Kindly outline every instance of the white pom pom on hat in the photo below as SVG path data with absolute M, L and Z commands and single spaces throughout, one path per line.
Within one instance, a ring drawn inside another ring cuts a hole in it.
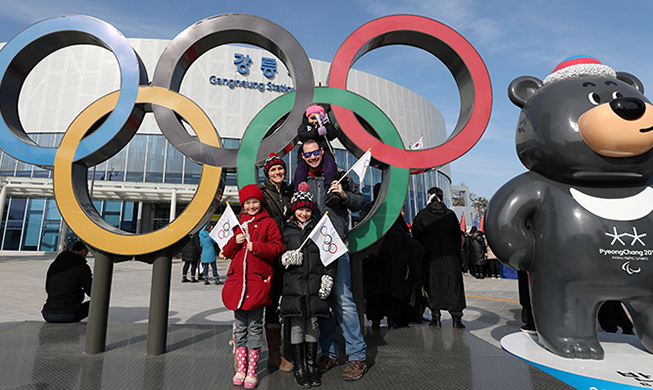
M 571 79 L 590 78 L 617 78 L 616 72 L 611 68 L 603 64 L 595 58 L 588 56 L 575 56 L 566 59 L 557 66 L 550 75 L 544 79 L 543 84 L 546 85 L 559 81 Z

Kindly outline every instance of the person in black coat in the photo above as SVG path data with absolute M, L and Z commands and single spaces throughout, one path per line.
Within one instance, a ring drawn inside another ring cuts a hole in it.
M 458 220 L 454 212 L 446 207 L 441 201 L 443 194 L 441 189 L 434 187 L 428 190 L 429 202 L 427 206 L 419 212 L 413 222 L 412 229 L 415 238 L 423 245 L 426 252 L 423 263 L 424 267 L 425 286 L 428 297 L 427 301 L 432 314 L 431 325 L 437 328 L 441 327 L 440 310 L 448 310 L 452 317 L 454 329 L 465 329 L 461 319 L 466 305 L 463 282 L 461 253 L 462 239 Z
M 419 306 L 422 284 L 422 259 L 425 253 L 422 245 L 411 237 L 407 226 L 402 216 L 399 216 L 384 237 L 375 244 L 376 248 L 363 261 L 364 295 L 366 299 L 366 315 L 372 322 L 372 328 L 377 331 L 380 327 L 380 322 L 384 316 L 388 316 L 388 325 L 389 329 L 407 327 L 413 316 L 412 312 L 415 306 Z
M 90 301 L 83 302 L 86 295 L 91 296 L 92 274 L 86 260 L 89 251 L 83 242 L 76 241 L 71 251 L 67 250 L 59 254 L 49 267 L 47 273 L 45 287 L 47 294 L 47 299 L 41 313 L 46 322 L 70 323 L 78 322 L 88 316 L 89 306 Z
M 181 282 L 188 282 L 197 283 L 198 281 L 195 277 L 196 271 L 201 258 L 201 253 L 202 249 L 200 244 L 199 233 L 195 234 L 192 234 L 190 239 L 186 246 L 182 250 L 182 259 L 184 263 L 182 270 L 182 278 Z M 187 277 L 187 274 L 190 267 L 191 271 L 191 278 L 190 281 Z
M 470 228 L 468 244 L 470 257 L 470 262 L 472 273 L 477 279 L 484 279 L 487 272 L 487 248 L 483 232 L 474 227 Z
M 307 388 L 321 385 L 320 374 L 315 366 L 317 355 L 318 330 L 317 317 L 329 317 L 329 306 L 325 299 L 329 296 L 336 273 L 337 260 L 325 267 L 321 261 L 319 249 L 312 240 L 307 239 L 317 223 L 316 208 L 313 196 L 308 190 L 306 183 L 302 183 L 292 199 L 291 208 L 293 214 L 286 224 L 283 233 L 284 243 L 287 251 L 282 257 L 282 263 L 287 269 L 283 277 L 283 283 L 281 307 L 281 316 L 287 320 L 291 327 L 291 343 L 292 347 L 295 379 L 301 387 Z

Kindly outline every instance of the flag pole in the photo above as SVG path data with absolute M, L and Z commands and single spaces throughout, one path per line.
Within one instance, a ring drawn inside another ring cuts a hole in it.
M 244 230 L 237 217 L 236 218 L 237 222 L 239 227 L 243 233 L 244 235 Z M 247 241 L 248 243 L 249 241 L 249 239 L 245 233 L 245 237 Z M 229 201 L 226 201 L 226 205 L 230 207 L 229 205 Z M 262 208 L 262 205 L 261 206 Z M 232 212 L 233 214 L 233 211 Z
M 334 158 L 335 160 L 335 153 L 333 148 L 328 139 L 327 135 L 326 134 L 323 136 L 328 147 Z M 319 126 L 323 126 L 323 128 L 325 124 L 324 123 L 323 124 L 319 115 L 316 115 L 318 122 Z
M 314 230 L 318 227 L 317 226 L 320 226 L 321 224 L 322 219 L 326 218 L 329 212 L 327 210 L 316 226 L 313 230 L 312 230 L 308 236 L 296 251 L 298 251 L 302 249 L 303 247 L 313 234 Z

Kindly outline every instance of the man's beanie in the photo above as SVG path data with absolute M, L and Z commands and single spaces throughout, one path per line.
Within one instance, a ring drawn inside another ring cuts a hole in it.
M 553 72 L 544 79 L 543 84 L 546 85 L 559 81 L 568 79 L 591 78 L 617 78 L 616 72 L 611 68 L 603 64 L 595 58 L 587 56 L 575 56 L 567 59 L 560 63 L 553 71 Z
M 255 198 L 264 203 L 264 198 L 262 193 L 258 186 L 254 184 L 250 184 L 243 187 L 239 192 L 239 199 L 241 206 L 245 203 L 245 201 L 251 198 Z
M 306 182 L 301 182 L 298 187 L 298 191 L 293 195 L 291 203 L 291 209 L 294 213 L 294 211 L 300 208 L 310 208 L 314 213 L 316 206 L 314 196 L 309 192 L 310 188 Z
M 265 161 L 264 170 L 265 175 L 269 178 L 269 177 L 268 173 L 271 167 L 275 165 L 281 165 L 286 171 L 286 166 L 285 162 L 281 159 L 274 153 L 271 153 Z

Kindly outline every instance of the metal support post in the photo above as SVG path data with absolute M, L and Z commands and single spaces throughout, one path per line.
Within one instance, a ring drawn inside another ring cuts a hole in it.
M 171 283 L 172 261 L 170 254 L 170 249 L 163 251 L 161 255 L 157 257 L 153 264 L 148 329 L 147 347 L 146 354 L 151 355 L 159 355 L 166 352 L 167 332 Z
M 108 316 L 113 269 L 114 265 L 112 260 L 109 255 L 102 252 L 95 251 L 95 259 L 93 281 L 91 292 L 91 300 L 88 321 L 85 348 L 84 353 L 89 354 L 93 354 L 100 353 L 105 351 L 108 322 Z

